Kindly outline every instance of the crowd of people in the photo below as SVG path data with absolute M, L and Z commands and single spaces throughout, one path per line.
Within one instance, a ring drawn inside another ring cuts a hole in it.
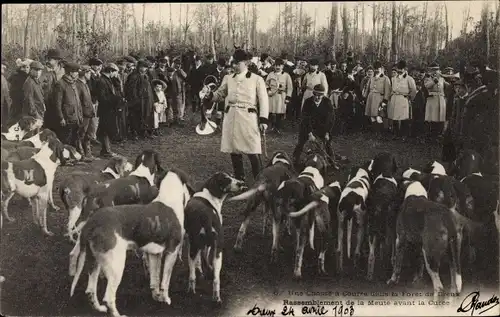
M 246 51 L 245 60 L 249 71 L 263 79 L 267 90 L 270 130 L 278 134 L 283 131 L 285 121 L 301 120 L 299 143 L 295 151 L 299 155 L 303 144 L 309 138 L 320 138 L 328 142 L 332 136 L 357 131 L 368 130 L 379 136 L 406 140 L 409 136 L 420 141 L 444 139 L 443 159 L 452 159 L 456 148 L 464 145 L 468 129 L 478 129 L 478 124 L 469 124 L 470 117 L 480 111 L 478 106 L 467 114 L 468 102 L 493 103 L 498 99 L 498 73 L 483 65 L 472 64 L 459 70 L 447 66 L 442 73 L 437 63 L 410 68 L 403 59 L 389 69 L 376 60 L 372 65 L 364 65 L 349 52 L 343 61 L 323 61 L 321 71 L 318 59 L 306 60 L 296 57 L 292 62 L 285 52 L 275 59 L 267 54 L 256 57 Z M 92 58 L 84 65 L 64 60 L 59 49 L 49 49 L 45 64 L 25 58 L 16 60 L 16 69 L 8 79 L 4 78 L 5 63 L 2 58 L 2 124 L 6 125 L 17 121 L 24 115 L 30 115 L 44 120 L 44 126 L 54 131 L 63 142 L 73 145 L 89 160 L 93 159 L 91 147 L 100 143 L 102 157 L 112 157 L 111 143 L 155 137 L 162 134 L 163 126 L 185 126 L 186 107 L 190 106 L 194 114 L 204 110 L 199 94 L 209 77 L 220 87 L 226 75 L 232 75 L 238 62 L 233 56 L 216 60 L 211 53 L 203 59 L 192 51 L 172 60 L 164 54 L 154 57 L 126 56 L 116 61 L 105 63 L 98 58 Z M 229 97 L 217 101 L 215 120 L 219 125 L 228 109 Z M 484 142 L 483 149 L 497 142 L 489 140 Z M 477 94 L 486 98 L 475 102 Z

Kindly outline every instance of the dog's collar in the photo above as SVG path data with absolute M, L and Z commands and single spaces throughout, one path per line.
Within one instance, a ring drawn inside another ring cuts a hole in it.
M 472 174 L 465 177 L 460 180 L 460 182 L 462 182 L 467 178 L 473 175 L 481 177 L 483 177 L 482 173 L 480 172 L 474 172 L 476 173 L 472 173 Z
M 120 175 L 119 175 L 113 170 L 109 167 L 106 167 L 105 169 L 100 172 L 102 173 L 106 173 L 110 174 L 116 179 L 120 178 Z
M 130 175 L 139 177 L 143 177 L 147 179 L 151 186 L 155 186 L 154 179 L 154 174 L 150 174 L 149 168 L 148 168 L 142 164 L 140 164 L 136 169 L 129 174 Z
M 318 189 L 319 189 L 323 188 L 324 184 L 324 180 L 323 178 L 317 169 L 312 167 L 308 166 L 299 174 L 298 178 L 303 177 L 310 178 L 314 183 Z
M 391 182 L 397 187 L 398 185 L 396 181 L 393 177 L 385 177 L 381 174 L 374 180 L 374 184 L 378 179 L 385 179 Z
M 219 218 L 221 225 L 222 223 L 222 216 L 221 212 L 222 206 L 224 200 L 227 195 L 226 194 L 222 197 L 224 198 L 219 199 L 213 196 L 208 190 L 208 189 L 204 188 L 201 192 L 198 192 L 193 195 L 193 199 L 195 197 L 202 198 L 202 200 L 206 201 L 208 205 L 210 205 L 212 209 Z
M 272 165 L 277 164 L 275 163 L 281 162 L 285 164 L 290 165 L 290 162 L 289 162 L 285 159 L 277 157 L 275 157 L 274 159 L 273 157 L 272 164 Z

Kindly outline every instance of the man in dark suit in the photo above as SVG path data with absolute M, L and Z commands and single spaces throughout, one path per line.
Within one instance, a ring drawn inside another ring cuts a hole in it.
M 123 102 L 123 99 L 120 94 L 112 79 L 113 78 L 118 76 L 119 69 L 115 64 L 111 63 L 106 65 L 103 68 L 100 76 L 95 83 L 96 98 L 99 104 L 97 112 L 99 119 L 99 121 L 104 124 L 99 124 L 97 134 L 102 146 L 100 154 L 101 157 L 107 158 L 117 155 L 111 151 L 110 138 L 113 135 L 115 126 L 109 123 L 114 122 L 116 110 L 119 104 Z
M 192 95 L 192 109 L 193 113 L 197 112 L 200 106 L 201 102 L 199 97 L 199 93 L 203 86 L 203 82 L 204 78 L 202 63 L 201 59 L 197 55 L 195 58 L 195 67 L 192 68 L 188 76 L 188 82 L 190 86 Z M 163 81 L 167 82 L 167 78 Z
M 334 121 L 334 115 L 332 103 L 328 98 L 324 97 L 326 89 L 323 85 L 319 84 L 314 87 L 313 96 L 305 100 L 304 105 L 302 110 L 300 128 L 299 132 L 298 143 L 293 153 L 296 167 L 300 164 L 300 157 L 304 146 L 308 139 L 311 140 L 319 140 L 325 144 L 325 148 L 329 156 L 333 158 L 333 153 L 330 142 L 330 131 Z

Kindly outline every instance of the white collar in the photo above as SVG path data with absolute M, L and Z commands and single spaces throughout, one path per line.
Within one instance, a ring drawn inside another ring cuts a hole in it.
M 385 179 L 391 182 L 397 187 L 398 185 L 396 181 L 393 177 L 384 177 L 381 173 L 379 176 L 378 175 L 374 181 L 374 183 L 379 179 Z
M 222 198 L 218 198 L 213 196 L 209 191 L 208 189 L 204 188 L 203 189 L 203 190 L 194 194 L 193 197 L 198 197 L 206 199 L 212 205 L 215 210 L 214 211 L 219 217 L 220 220 L 222 225 L 222 216 L 221 212 L 223 203 L 225 199 L 227 196 L 227 194 L 224 194 Z
M 480 172 L 474 172 L 476 173 L 472 173 L 472 174 L 461 179 L 460 182 L 462 182 L 468 177 L 472 175 L 479 176 L 479 177 L 483 177 L 482 173 Z
M 110 174 L 116 179 L 120 178 L 120 175 L 119 175 L 113 170 L 109 167 L 106 167 L 105 169 L 100 172 L 103 173 L 108 173 Z
M 129 174 L 129 175 L 134 176 L 143 177 L 147 179 L 151 186 L 155 186 L 154 179 L 154 174 L 151 174 L 148 168 L 146 167 L 142 164 L 140 164 L 136 169 Z
M 318 169 L 315 168 L 310 166 L 307 166 L 299 175 L 298 177 L 306 177 L 311 179 L 314 183 L 318 189 L 319 189 L 323 188 L 324 184 L 324 180 Z M 311 176 L 303 173 L 310 173 L 314 176 Z
M 273 159 L 271 164 L 273 165 L 277 163 L 277 162 L 281 162 L 285 164 L 290 165 L 290 163 L 286 160 L 282 158 L 277 157 L 273 158 Z

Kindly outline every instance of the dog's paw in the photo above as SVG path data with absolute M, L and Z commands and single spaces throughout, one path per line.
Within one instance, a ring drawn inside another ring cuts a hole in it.
M 164 293 L 160 294 L 159 301 L 165 303 L 169 305 L 171 305 L 171 299 L 166 292 L 162 292 Z
M 398 282 L 394 279 L 392 278 L 388 280 L 387 280 L 386 284 L 390 286 L 393 285 L 394 285 Z
M 190 280 L 188 286 L 188 288 L 187 293 L 192 295 L 196 294 L 196 292 L 195 287 L 196 289 L 195 282 L 196 284 L 195 280 Z
M 52 209 L 55 211 L 59 211 L 61 208 L 54 204 L 55 205 L 51 205 Z
M 5 215 L 5 217 L 7 220 L 7 221 L 11 223 L 16 221 L 16 219 L 7 215 Z
M 48 236 L 54 236 L 54 233 L 45 228 L 44 227 L 43 232 L 44 234 Z
M 213 302 L 216 304 L 220 305 L 222 302 L 220 295 L 220 293 L 216 291 L 214 291 L 212 297 Z
M 162 302 L 162 293 L 158 290 L 156 290 L 152 289 L 151 292 L 153 300 L 160 302 Z

